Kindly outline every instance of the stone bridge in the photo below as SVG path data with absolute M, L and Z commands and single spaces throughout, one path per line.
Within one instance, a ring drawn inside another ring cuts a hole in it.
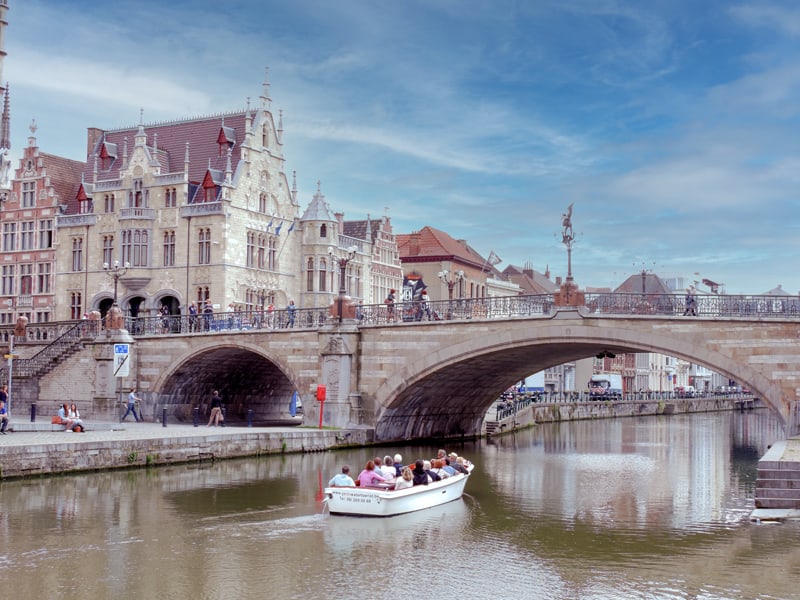
M 153 335 L 132 340 L 132 368 L 122 387 L 135 383 L 152 406 L 165 407 L 175 417 L 190 420 L 192 408 L 206 404 L 212 389 L 219 389 L 227 403 L 228 420 L 243 422 L 251 410 L 254 424 L 268 423 L 287 418 L 291 395 L 297 389 L 304 404 L 304 424 L 342 427 L 357 425 L 374 428 L 376 441 L 478 435 L 485 412 L 502 391 L 533 372 L 607 350 L 614 353 L 657 352 L 702 364 L 747 386 L 779 415 L 789 436 L 800 433 L 798 413 L 798 383 L 800 376 L 800 323 L 797 319 L 730 317 L 700 319 L 669 315 L 609 315 L 592 313 L 583 308 L 566 307 L 544 314 L 499 320 L 473 319 L 400 323 L 389 325 L 358 325 L 352 320 L 310 328 Z M 84 374 L 77 373 L 73 364 L 70 377 L 87 378 L 99 390 L 108 379 L 99 363 L 110 361 L 108 332 L 103 332 L 81 352 Z M 118 401 L 114 393 L 94 393 L 95 406 Z M 44 390 L 51 378 L 65 377 L 56 370 L 41 379 Z M 324 404 L 314 399 L 320 386 L 327 392 Z

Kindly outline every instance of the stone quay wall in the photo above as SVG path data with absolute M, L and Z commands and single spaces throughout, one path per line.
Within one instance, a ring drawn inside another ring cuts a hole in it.
M 348 446 L 367 446 L 371 441 L 371 429 L 340 430 L 315 430 L 302 428 L 277 432 L 255 430 L 182 436 L 173 432 L 164 437 L 142 438 L 127 436 L 120 439 L 107 439 L 72 441 L 93 434 L 66 434 L 62 432 L 37 433 L 43 443 L 3 445 L 0 457 L 0 480 L 36 476 L 185 463 L 242 457 L 325 451 Z M 8 438 L 30 434 L 13 433 Z M 62 439 L 67 435 L 71 436 L 69 440 Z

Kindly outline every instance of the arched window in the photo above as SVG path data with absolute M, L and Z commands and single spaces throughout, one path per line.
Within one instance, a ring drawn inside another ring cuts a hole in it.
M 326 238 L 327 236 L 327 228 L 326 224 L 322 224 L 320 228 L 320 237 L 322 238 Z

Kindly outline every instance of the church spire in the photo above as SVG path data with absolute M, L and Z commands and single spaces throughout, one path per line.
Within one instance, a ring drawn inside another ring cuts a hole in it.
M 262 83 L 263 90 L 262 94 L 260 98 L 262 103 L 262 109 L 269 109 L 271 104 L 270 92 L 269 91 L 270 86 L 269 79 L 269 67 L 265 67 L 265 76 L 263 84 Z
M 10 111 L 9 107 L 10 101 L 9 92 L 7 83 L 3 84 L 3 71 L 4 61 L 7 53 L 4 48 L 5 30 L 8 24 L 7 18 L 8 6 L 7 0 L 0 0 L 0 92 L 3 98 L 3 106 L 2 117 L 0 117 L 0 150 L 7 150 L 11 148 L 10 135 Z

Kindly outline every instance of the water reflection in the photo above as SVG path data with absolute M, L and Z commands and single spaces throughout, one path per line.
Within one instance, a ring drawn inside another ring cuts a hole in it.
M 360 468 L 379 449 L 275 457 L 0 484 L 0 577 L 14 582 L 14 596 L 22 598 L 292 598 L 367 597 L 474 598 L 794 598 L 800 567 L 800 527 L 796 524 L 760 526 L 749 523 L 757 460 L 783 433 L 767 411 L 745 414 L 730 413 L 552 424 L 506 437 L 455 447 L 478 465 L 461 500 L 426 511 L 385 519 L 366 519 L 327 515 L 321 502 L 323 485 L 345 463 Z M 408 460 L 435 455 L 436 447 L 397 448 Z

